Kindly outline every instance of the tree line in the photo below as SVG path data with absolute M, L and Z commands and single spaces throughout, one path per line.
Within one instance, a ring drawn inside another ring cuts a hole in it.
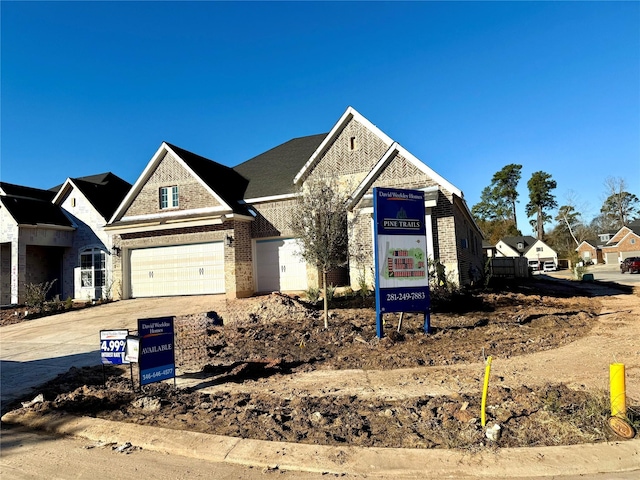
M 563 204 L 559 206 L 554 193 L 557 184 L 550 174 L 543 171 L 538 171 L 533 173 L 527 184 L 529 195 L 529 200 L 525 207 L 525 212 L 537 239 L 544 241 L 557 251 L 560 256 L 569 257 L 575 255 L 575 248 L 583 241 L 597 238 L 597 234 L 617 230 L 640 218 L 640 201 L 637 196 L 627 191 L 626 181 L 619 177 L 607 177 L 604 181 L 606 198 L 601 207 L 598 215 L 590 221 L 585 221 L 583 208 L 578 206 L 575 194 L 570 193 Z M 489 185 L 482 190 L 480 201 L 472 207 L 472 214 L 488 241 L 495 245 L 504 236 L 522 236 L 516 213 L 516 205 L 519 201 L 518 185 L 521 179 L 522 165 L 509 164 L 494 174 Z M 546 225 L 552 226 L 547 234 L 545 230 Z M 551 215 L 556 210 L 556 216 Z

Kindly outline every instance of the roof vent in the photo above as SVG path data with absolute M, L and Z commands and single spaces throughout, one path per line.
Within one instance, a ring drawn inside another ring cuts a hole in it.
M 524 249 L 524 242 L 518 242 L 517 244 L 517 248 L 519 251 L 523 251 Z

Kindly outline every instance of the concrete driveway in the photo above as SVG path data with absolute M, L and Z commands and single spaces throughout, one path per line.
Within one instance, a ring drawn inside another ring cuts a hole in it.
M 97 365 L 101 363 L 99 346 L 100 330 L 121 329 L 137 330 L 137 320 L 141 318 L 186 315 L 216 310 L 216 306 L 225 301 L 225 295 L 152 298 L 125 300 L 60 314 L 2 327 L 0 331 L 0 409 L 4 412 L 7 404 L 26 394 L 35 393 L 31 389 L 74 367 Z

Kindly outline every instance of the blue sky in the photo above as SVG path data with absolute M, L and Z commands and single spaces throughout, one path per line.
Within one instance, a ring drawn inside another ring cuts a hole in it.
M 349 105 L 462 191 L 471 209 L 495 172 L 511 162 L 523 165 L 520 184 L 519 225 L 524 234 L 532 233 L 523 213 L 528 197 L 526 183 L 534 171 L 546 171 L 557 181 L 556 198 L 561 206 L 572 191 L 588 219 L 597 214 L 605 197 L 604 178 L 625 177 L 629 191 L 640 197 L 640 2 L 630 2 L 17 2 L 1 1 L 1 91 L 0 180 L 46 189 L 73 177 L 111 171 L 133 184 L 163 140 L 232 167 L 292 138 L 329 131 Z

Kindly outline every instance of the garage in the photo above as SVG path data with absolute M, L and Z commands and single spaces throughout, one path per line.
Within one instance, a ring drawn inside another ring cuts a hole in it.
M 605 263 L 611 265 L 615 265 L 619 264 L 620 260 L 619 259 L 619 255 L 617 251 L 613 252 L 604 252 L 604 255 Z
M 130 262 L 131 266 L 131 297 L 143 297 L 211 294 L 224 293 L 224 247 L 222 242 L 207 243 L 156 247 L 131 250 Z
M 261 292 L 274 291 L 306 290 L 308 286 L 306 264 L 299 254 L 300 248 L 296 239 L 279 239 L 273 239 L 256 241 L 256 268 L 257 290 Z

